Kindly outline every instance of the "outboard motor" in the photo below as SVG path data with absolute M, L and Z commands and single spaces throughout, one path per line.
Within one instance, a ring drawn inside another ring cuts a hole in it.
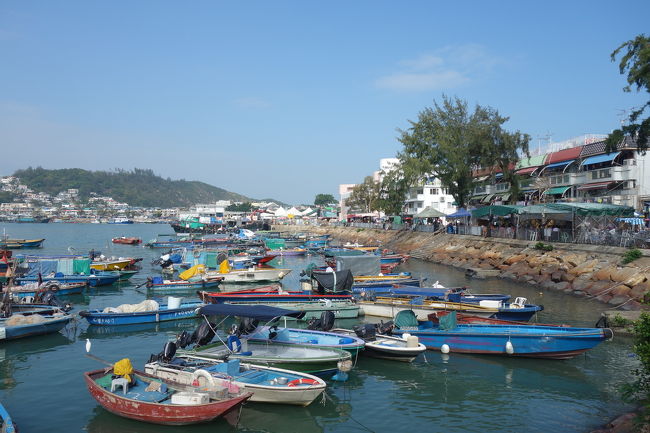
M 241 322 L 239 326 L 238 333 L 240 335 L 245 334 L 249 334 L 254 331 L 258 327 L 259 323 L 259 320 L 246 317 L 244 317 Z
M 330 311 L 324 311 L 321 315 L 320 319 L 310 319 L 308 322 L 308 329 L 312 330 L 327 331 L 331 330 L 333 328 L 335 317 L 334 313 Z
M 187 332 L 184 329 L 177 337 L 176 343 L 178 347 L 183 348 L 187 347 L 192 341 L 192 335 Z
M 71 304 L 65 303 L 58 299 L 54 291 L 48 289 L 48 290 L 37 296 L 38 300 L 44 304 L 57 307 L 66 312 L 70 311 L 72 308 Z
M 365 324 L 361 325 L 356 325 L 352 327 L 358 337 L 366 340 L 375 338 L 376 334 L 376 328 L 374 324 Z
M 388 335 L 392 335 L 392 330 L 393 330 L 395 326 L 393 321 L 391 321 L 384 323 L 382 320 L 381 323 L 377 325 L 376 326 L 376 330 L 378 334 Z
M 192 341 L 198 346 L 202 346 L 208 344 L 212 340 L 215 335 L 213 328 L 216 325 L 204 321 L 194 332 L 192 335 Z
M 158 354 L 151 354 L 148 362 L 163 362 L 168 363 L 173 359 L 177 349 L 176 342 L 168 341 L 165 345 L 162 352 Z

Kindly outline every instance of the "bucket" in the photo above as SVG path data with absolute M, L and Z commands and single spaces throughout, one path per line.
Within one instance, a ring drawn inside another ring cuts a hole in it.
M 168 309 L 176 309 L 180 307 L 182 301 L 182 297 L 177 297 L 169 296 L 168 299 Z

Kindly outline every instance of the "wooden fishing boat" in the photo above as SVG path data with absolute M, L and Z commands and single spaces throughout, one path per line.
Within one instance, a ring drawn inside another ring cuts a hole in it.
M 0 238 L 0 249 L 12 249 L 35 248 L 41 248 L 45 238 L 37 239 L 11 239 L 2 237 L 4 238 Z
M 83 283 L 91 287 L 110 285 L 116 282 L 120 277 L 120 273 L 104 272 L 87 275 L 79 275 L 75 274 L 69 275 L 64 275 L 60 273 L 56 273 L 55 275 L 42 276 L 40 279 L 43 282 L 56 282 L 60 284 Z M 29 277 L 19 277 L 14 280 L 21 285 L 28 283 L 39 282 L 39 277 L 37 276 L 33 276 Z
M 224 280 L 218 276 L 203 278 L 197 281 L 177 280 L 164 280 L 160 277 L 155 277 L 148 279 L 146 285 L 147 289 L 156 292 L 194 291 L 215 288 Z
M 11 418 L 10 414 L 9 414 L 2 404 L 0 404 L 0 432 L 5 433 L 15 433 L 17 430 L 15 425 Z
M 567 327 L 568 325 L 563 324 L 535 323 L 519 321 L 513 321 L 482 317 L 474 315 L 461 313 L 456 313 L 456 322 L 459 324 L 489 324 L 512 325 L 535 325 L 552 326 Z M 438 311 L 428 315 L 427 319 L 433 323 L 439 323 L 440 319 L 452 313 L 452 311 Z
M 582 328 L 536 325 L 497 325 L 475 324 L 457 324 L 453 319 L 446 323 L 436 324 L 429 321 L 418 321 L 414 313 L 408 309 L 398 313 L 395 319 L 396 328 L 392 331 L 397 334 L 408 334 L 417 336 L 428 349 L 440 350 L 444 353 L 461 353 L 486 354 L 553 359 L 569 359 L 587 351 L 605 340 L 613 338 L 613 332 L 607 328 Z
M 90 265 L 91 269 L 102 271 L 119 271 L 123 270 L 134 262 L 134 259 L 130 258 L 122 258 L 118 259 L 95 259 Z
M 377 296 L 370 299 L 360 299 L 356 301 L 362 308 L 364 314 L 381 317 L 393 318 L 401 310 L 412 310 L 420 319 L 425 320 L 427 315 L 435 311 L 455 311 L 484 317 L 518 321 L 529 321 L 535 313 L 543 310 L 543 306 L 528 304 L 526 298 L 517 298 L 514 302 L 509 304 L 498 301 L 481 301 L 477 304 L 471 303 L 453 302 L 431 299 L 421 296 L 397 295 L 393 296 Z
M 188 356 L 175 358 L 169 362 L 158 361 L 147 363 L 145 367 L 145 372 L 154 376 L 176 383 L 191 385 L 196 380 L 201 387 L 205 387 L 209 390 L 223 387 L 230 388 L 235 387 L 243 391 L 252 393 L 251 402 L 258 402 L 307 406 L 323 393 L 327 384 L 319 377 L 304 373 L 282 369 L 251 364 L 243 362 L 239 359 L 219 360 Z
M 96 309 L 94 310 L 84 310 L 79 312 L 80 316 L 85 318 L 91 325 L 101 325 L 105 326 L 118 325 L 127 325 L 145 323 L 153 323 L 176 320 L 180 320 L 192 317 L 196 317 L 196 310 L 205 304 L 198 302 L 187 302 L 171 308 L 169 304 L 159 304 L 155 301 L 149 300 L 153 303 L 152 308 L 146 311 L 122 312 L 110 312 L 113 311 L 121 311 L 118 309 L 109 309 L 110 311 Z
M 363 288 L 353 287 L 353 292 L 366 295 L 373 293 L 380 296 L 383 294 L 397 295 L 422 296 L 429 298 L 454 302 L 473 303 L 477 303 L 488 300 L 506 302 L 512 297 L 506 294 L 474 293 L 469 292 L 466 287 L 447 288 L 435 283 L 433 287 L 416 287 L 399 284 L 395 284 L 388 288 Z
M 45 283 L 40 285 L 37 282 L 29 284 L 16 286 L 5 287 L 2 291 L 9 291 L 13 297 L 18 299 L 36 296 L 37 292 L 41 291 L 50 290 L 57 295 L 63 295 L 80 294 L 88 286 L 84 283 L 70 283 L 58 284 L 54 282 Z
M 228 301 L 227 303 L 233 305 L 251 306 L 258 305 L 289 309 L 295 311 L 299 311 L 305 314 L 301 317 L 294 320 L 306 321 L 319 318 L 323 312 L 332 312 L 336 319 L 347 319 L 356 318 L 360 315 L 361 307 L 351 301 L 340 300 L 329 301 L 331 300 L 315 300 L 313 301 L 291 302 L 255 301 Z
M 124 281 L 128 280 L 138 272 L 137 270 L 120 270 L 119 272 L 118 270 L 120 276 L 118 281 Z
M 65 327 L 72 318 L 72 316 L 55 307 L 30 304 L 16 305 L 21 308 L 20 313 L 13 312 L 11 316 L 6 318 L 0 318 L 0 340 L 7 340 L 16 339 L 58 332 Z
M 364 332 L 362 337 L 359 332 L 354 330 L 338 328 L 334 328 L 330 332 L 348 336 L 355 336 L 363 338 L 366 346 L 361 354 L 372 357 L 389 360 L 405 362 L 411 362 L 415 360 L 417 356 L 427 350 L 426 346 L 418 341 L 418 337 L 405 334 L 401 336 L 396 336 L 380 334 L 375 333 L 375 325 L 367 324 L 362 329 L 367 330 L 371 328 L 372 332 Z
M 322 299 L 331 301 L 352 300 L 352 295 L 348 293 L 328 294 L 320 294 L 308 291 L 285 291 L 280 288 L 275 288 L 271 286 L 266 286 L 250 290 L 244 290 L 224 292 L 200 292 L 199 295 L 205 302 L 213 303 L 238 302 L 244 301 L 255 302 L 300 302 L 320 300 Z
M 307 250 L 303 248 L 291 248 L 287 249 L 284 249 L 267 251 L 266 256 L 276 257 L 279 256 L 302 256 L 306 254 Z
M 141 243 L 142 242 L 141 238 L 135 237 L 127 237 L 121 236 L 123 237 L 112 238 L 112 243 L 120 244 L 133 245 L 137 245 Z
M 132 373 L 136 379 L 136 384 L 128 387 L 125 393 L 122 387 L 115 389 L 113 385 L 113 375 L 104 369 L 84 373 L 84 379 L 91 395 L 102 407 L 116 415 L 144 422 L 166 425 L 187 425 L 208 422 L 232 412 L 237 411 L 242 404 L 251 397 L 251 393 L 232 394 L 226 388 L 218 393 L 201 392 L 201 388 L 177 385 L 136 370 Z M 147 391 L 153 388 L 159 389 L 156 391 Z

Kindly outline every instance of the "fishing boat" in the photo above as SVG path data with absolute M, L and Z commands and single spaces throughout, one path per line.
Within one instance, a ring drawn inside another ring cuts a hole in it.
M 96 273 L 88 275 L 76 275 L 78 274 L 65 275 L 59 272 L 54 273 L 56 274 L 43 276 L 31 276 L 19 277 L 14 280 L 21 285 L 29 283 L 39 282 L 56 282 L 60 284 L 82 283 L 92 287 L 110 285 L 116 282 L 120 277 L 120 273 L 106 272 Z
M 3 236 L 0 240 L 0 249 L 13 249 L 36 248 L 41 248 L 45 238 L 37 239 L 10 239 Z
M 127 237 L 121 236 L 123 237 L 112 238 L 112 243 L 119 244 L 133 245 L 137 245 L 141 243 L 142 242 L 141 238 L 135 237 Z
M 331 332 L 346 336 L 354 336 L 361 337 L 365 343 L 365 347 L 362 354 L 370 357 L 405 362 L 411 362 L 415 360 L 417 356 L 427 350 L 426 346 L 419 342 L 418 337 L 407 334 L 400 336 L 385 335 L 376 333 L 376 326 L 373 324 L 366 324 L 352 330 L 348 329 L 338 328 L 331 329 Z M 356 329 L 364 330 L 358 332 Z
M 284 249 L 267 251 L 266 255 L 267 257 L 288 256 L 303 256 L 306 254 L 307 250 L 303 248 L 287 248 L 289 249 Z
M 10 340 L 58 332 L 66 326 L 73 316 L 56 307 L 30 304 L 16 305 L 21 308 L 19 313 L 13 310 L 11 316 L 4 318 L 0 318 L 0 340 Z
M 119 281 L 124 281 L 128 280 L 138 272 L 137 270 L 119 270 L 121 271 L 116 271 L 120 274 L 118 282 Z
M 291 269 L 262 268 L 256 267 L 245 269 L 246 270 L 237 270 L 229 269 L 229 272 L 213 271 L 207 272 L 206 275 L 211 278 L 217 277 L 221 277 L 224 283 L 263 282 L 268 281 L 270 282 L 279 281 L 291 272 Z
M 214 327 L 210 326 L 206 332 L 206 339 L 199 338 L 203 344 L 186 350 L 178 350 L 179 355 L 199 356 L 204 358 L 221 360 L 226 359 L 240 359 L 245 362 L 307 373 L 321 377 L 328 377 L 334 375 L 341 369 L 346 370 L 352 367 L 350 352 L 341 349 L 310 346 L 277 342 L 271 345 L 266 342 L 249 341 L 245 336 L 240 340 L 236 332 L 232 332 L 224 342 L 220 335 L 218 343 L 208 344 L 214 336 L 214 332 L 208 332 Z M 302 312 L 264 306 L 244 306 L 224 304 L 210 304 L 201 308 L 199 313 L 206 317 L 211 316 L 238 317 L 253 321 L 264 320 L 271 324 L 283 316 L 300 316 Z M 243 322 L 240 327 L 245 330 L 246 326 Z M 252 326 L 253 330 L 258 326 Z M 194 333 L 199 333 L 199 329 Z
M 6 287 L 2 290 L 9 291 L 14 298 L 23 298 L 36 296 L 38 292 L 50 290 L 57 295 L 65 295 L 80 294 L 88 286 L 84 283 L 69 283 L 59 284 L 55 282 L 48 282 L 39 285 L 38 282 L 23 285 Z
M 272 326 L 260 326 L 243 337 L 250 342 L 262 342 L 272 345 L 276 343 L 283 343 L 297 345 L 306 345 L 310 346 L 341 349 L 349 352 L 354 356 L 364 349 L 364 341 L 360 338 L 354 335 L 342 336 L 340 334 L 324 331 L 309 329 L 302 329 Z
M 145 323 L 153 323 L 176 320 L 180 320 L 192 317 L 196 317 L 196 310 L 204 304 L 200 302 L 190 302 L 180 303 L 180 298 L 169 297 L 167 304 L 159 304 L 154 300 L 146 300 L 138 304 L 125 304 L 121 305 L 116 308 L 109 307 L 104 309 L 86 310 L 80 311 L 79 315 L 84 318 L 92 325 L 101 325 L 105 326 L 120 325 L 127 325 Z
M 129 374 L 135 377 L 135 383 L 127 386 L 125 378 L 115 378 L 113 373 L 101 369 L 84 373 L 84 379 L 91 395 L 103 408 L 116 415 L 144 422 L 166 425 L 187 425 L 208 422 L 239 410 L 240 406 L 251 397 L 252 393 L 242 393 L 234 394 L 225 388 L 217 392 L 203 392 L 201 388 L 174 384 L 146 373 L 134 370 Z
M 215 288 L 223 281 L 223 278 L 217 276 L 213 277 L 207 277 L 192 281 L 188 280 L 168 280 L 158 277 L 148 278 L 146 284 L 147 289 L 156 292 L 194 291 Z
M 174 358 L 168 362 L 161 360 L 150 362 L 145 365 L 145 372 L 154 376 L 176 383 L 190 385 L 197 381 L 201 387 L 205 387 L 209 390 L 216 388 L 237 388 L 243 391 L 252 393 L 251 402 L 257 402 L 306 406 L 310 404 L 325 391 L 326 384 L 321 378 L 305 373 L 241 362 L 241 359 L 218 360 L 190 356 Z
M 135 259 L 131 258 L 107 258 L 100 256 L 92 261 L 90 265 L 91 269 L 102 271 L 120 271 L 135 263 Z
M 485 300 L 478 303 L 451 302 L 442 300 L 430 299 L 424 296 L 394 295 L 396 296 L 373 296 L 369 299 L 360 299 L 356 301 L 362 308 L 364 314 L 373 316 L 393 318 L 397 312 L 404 310 L 412 310 L 420 319 L 425 320 L 427 315 L 435 311 L 455 311 L 484 317 L 518 321 L 529 321 L 535 313 L 543 310 L 543 306 L 528 304 L 526 298 L 517 297 L 513 303 L 505 303 L 498 301 Z
M 387 294 L 400 296 L 401 295 L 426 296 L 428 298 L 448 301 L 452 302 L 475 303 L 486 300 L 506 302 L 512 297 L 506 294 L 474 293 L 469 292 L 466 287 L 462 287 L 446 288 L 437 282 L 431 287 L 416 287 L 399 284 L 395 284 L 388 288 L 371 288 L 373 287 L 363 288 L 353 287 L 353 292 L 363 295 L 367 295 L 372 292 L 376 295 Z
M 123 216 L 118 216 L 120 217 L 115 217 L 115 218 L 108 222 L 108 224 L 134 224 L 134 221 L 128 218 Z
M 428 321 L 418 321 L 413 311 L 405 310 L 399 312 L 395 318 L 395 334 L 402 335 L 406 333 L 417 336 L 428 349 L 440 350 L 444 353 L 461 353 L 486 354 L 553 359 L 570 359 L 596 346 L 601 342 L 613 338 L 613 332 L 607 328 L 583 328 L 537 325 L 498 325 L 476 324 L 456 324 L 454 312 L 438 325 Z
M 15 425 L 12 420 L 10 415 L 1 403 L 0 405 L 0 432 L 5 433 L 15 433 L 17 430 Z
M 254 302 L 271 302 L 275 303 L 284 302 L 301 302 L 321 300 L 339 301 L 343 300 L 352 301 L 352 295 L 348 293 L 337 293 L 321 294 L 309 291 L 285 291 L 280 287 L 265 286 L 254 289 L 224 292 L 200 292 L 199 295 L 205 302 L 212 303 L 239 302 L 243 301 Z

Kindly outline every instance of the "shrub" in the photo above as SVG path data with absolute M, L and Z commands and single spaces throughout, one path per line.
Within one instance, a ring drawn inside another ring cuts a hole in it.
M 534 246 L 535 249 L 540 250 L 547 251 L 551 251 L 554 249 L 553 245 L 547 244 L 542 243 L 544 242 L 537 242 Z
M 622 263 L 625 264 L 629 263 L 642 257 L 642 254 L 640 250 L 636 249 L 633 249 L 626 251 L 623 257 Z

